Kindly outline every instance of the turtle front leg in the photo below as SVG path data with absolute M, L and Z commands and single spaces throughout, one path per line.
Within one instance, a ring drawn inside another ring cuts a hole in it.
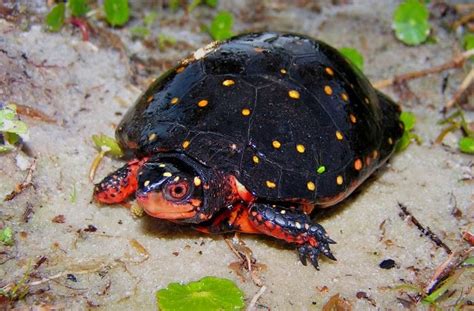
M 290 208 L 281 206 L 262 203 L 255 203 L 250 205 L 249 212 L 249 219 L 258 230 L 265 234 L 297 245 L 300 261 L 306 266 L 308 257 L 315 268 L 318 269 L 318 257 L 321 253 L 330 259 L 336 260 L 329 248 L 329 244 L 335 244 L 335 241 L 329 238 L 323 227 L 317 223 L 313 223 L 307 215 L 301 212 L 297 212 Z
M 102 181 L 95 185 L 93 196 L 96 201 L 105 204 L 112 204 L 124 202 L 125 200 L 136 192 L 138 185 L 138 180 L 137 175 L 139 169 L 147 159 L 135 160 L 130 161 L 122 167 L 105 177 Z

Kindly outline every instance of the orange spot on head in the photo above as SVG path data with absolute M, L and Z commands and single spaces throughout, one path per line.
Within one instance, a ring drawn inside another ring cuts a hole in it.
M 363 165 L 361 160 L 359 159 L 358 159 L 354 161 L 354 168 L 358 171 L 360 171 L 361 170 Z

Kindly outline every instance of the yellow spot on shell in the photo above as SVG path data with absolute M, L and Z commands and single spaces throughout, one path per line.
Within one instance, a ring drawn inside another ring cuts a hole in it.
M 333 68 L 327 67 L 326 66 L 325 71 L 328 75 L 332 76 L 334 75 L 334 71 L 331 69 Z
M 336 131 L 336 137 L 338 140 L 342 140 L 343 139 L 343 135 L 340 131 Z
M 179 102 L 179 98 L 177 97 L 175 97 L 171 99 L 170 103 L 173 104 L 177 104 Z
M 331 87 L 327 85 L 324 87 L 324 92 L 328 95 L 332 95 L 333 91 Z
M 374 150 L 372 153 L 373 160 L 374 159 L 376 159 L 377 158 L 379 154 L 377 150 Z
M 190 141 L 186 140 L 182 143 L 182 147 L 185 149 L 189 147 L 190 143 Z
M 153 95 L 152 95 L 148 97 L 146 101 L 148 103 L 149 103 L 154 99 Z
M 337 175 L 336 181 L 337 185 L 342 185 L 343 183 L 343 177 L 339 175 L 338 177 Z
M 288 72 L 284 69 L 280 69 L 280 71 L 282 74 L 286 74 Z
M 354 116 L 356 115 L 350 114 L 350 120 L 352 123 L 356 123 L 357 122 L 357 118 Z
M 250 109 L 246 108 L 242 109 L 242 112 L 241 112 L 243 116 L 249 116 L 251 112 Z
M 366 104 L 369 104 L 369 100 L 366 96 L 364 99 L 364 100 Z
M 235 84 L 235 81 L 233 80 L 228 79 L 228 80 L 223 81 L 222 85 L 223 84 L 225 86 L 231 86 Z
M 313 183 L 315 182 L 309 181 L 307 183 L 307 189 L 311 191 L 314 191 L 316 189 L 316 185 Z
M 304 153 L 305 151 L 305 146 L 301 144 L 297 144 L 299 145 L 296 145 L 296 150 L 300 153 Z
M 256 164 L 258 164 L 260 160 L 258 156 L 254 155 L 252 158 L 253 162 Z
M 348 100 L 349 99 L 347 94 L 346 93 L 342 93 L 341 96 L 342 100 L 347 102 Z
M 180 66 L 182 67 L 178 67 L 176 70 L 176 73 L 182 73 L 180 72 L 184 71 L 185 67 L 184 66 Z
M 202 100 L 198 102 L 198 106 L 202 108 L 207 106 L 208 104 L 208 100 Z
M 390 136 L 388 139 L 388 143 L 389 145 L 393 145 L 393 140 Z
M 168 172 L 164 172 L 163 175 L 165 177 L 171 177 L 172 175 L 172 173 Z
M 268 181 L 267 179 L 266 184 L 267 187 L 272 189 L 276 187 L 276 184 L 273 182 L 269 180 Z
M 360 159 L 356 159 L 358 160 L 355 160 L 354 165 L 355 170 L 360 171 L 362 168 L 362 161 Z
M 148 140 L 151 142 L 155 140 L 156 140 L 157 136 L 155 133 L 152 133 L 148 136 Z
M 200 178 L 196 176 L 193 181 L 195 186 L 200 186 L 202 182 Z
M 300 97 L 300 93 L 298 91 L 294 90 L 290 90 L 288 93 L 289 97 L 295 99 L 299 99 Z
M 277 149 L 279 149 L 281 147 L 281 143 L 279 141 L 275 140 L 272 142 L 272 146 Z

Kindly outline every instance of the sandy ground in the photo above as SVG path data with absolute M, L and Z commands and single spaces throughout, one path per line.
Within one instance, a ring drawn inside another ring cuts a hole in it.
M 38 109 L 55 119 L 53 124 L 26 117 L 22 119 L 29 125 L 31 138 L 27 145 L 28 152 L 14 152 L 0 156 L 0 198 L 10 193 L 27 175 L 27 167 L 36 161 L 32 179 L 33 185 L 9 202 L 0 202 L 0 226 L 11 226 L 15 233 L 15 246 L 0 248 L 0 286 L 20 280 L 26 271 L 31 271 L 29 295 L 14 305 L 21 307 L 42 304 L 68 309 L 100 308 L 106 310 L 155 310 L 155 291 L 172 282 L 186 282 L 210 275 L 229 278 L 244 290 L 247 304 L 259 289 L 249 278 L 244 282 L 227 266 L 237 260 L 221 236 L 207 236 L 148 217 L 134 219 L 129 210 L 122 207 L 102 207 L 90 202 L 93 185 L 88 181 L 88 170 L 96 153 L 90 137 L 98 133 L 113 135 L 115 125 L 149 82 L 177 60 L 211 40 L 198 29 L 215 11 L 199 7 L 185 23 L 181 13 L 167 16 L 161 11 L 161 27 L 155 30 L 181 38 L 185 42 L 164 52 L 148 49 L 137 41 L 131 41 L 128 28 L 112 31 L 125 42 L 120 50 L 96 38 L 84 43 L 78 31 L 68 27 L 58 34 L 47 33 L 35 23 L 24 30 L 14 23 L 0 19 L 0 101 L 21 103 Z M 399 299 L 410 300 L 405 292 L 391 288 L 406 282 L 422 286 L 428 281 L 437 265 L 447 259 L 448 253 L 421 233 L 410 220 L 400 216 L 402 203 L 424 227 L 428 227 L 452 250 L 468 247 L 460 238 L 462 230 L 473 230 L 472 158 L 458 153 L 455 147 L 458 136 L 449 134 L 443 146 L 432 143 L 440 131 L 440 109 L 455 91 L 469 68 L 449 71 L 407 83 L 414 96 L 403 98 L 390 87 L 386 91 L 418 117 L 416 131 L 424 142 L 394 157 L 388 166 L 361 187 L 360 191 L 338 206 L 316 216 L 338 244 L 332 248 L 338 262 L 321 260 L 321 271 L 302 266 L 292 248 L 261 236 L 242 236 L 256 259 L 268 268 L 259 274 L 267 289 L 258 302 L 260 309 L 287 310 L 319 310 L 332 295 L 339 293 L 357 310 L 404 308 Z M 220 9 L 229 9 L 237 16 L 235 32 L 262 29 L 295 31 L 320 38 L 337 47 L 350 46 L 358 48 L 365 55 L 365 71 L 372 81 L 446 62 L 460 50 L 455 35 L 442 28 L 443 20 L 432 21 L 438 42 L 413 48 L 406 47 L 393 37 L 390 26 L 395 3 L 374 0 L 334 6 L 329 3 L 299 7 L 282 2 L 221 1 Z M 472 287 L 473 275 L 465 273 L 453 288 L 455 293 L 442 304 L 447 308 L 459 298 L 473 300 Z M 120 161 L 106 158 L 98 170 L 96 180 L 121 165 Z M 391 270 L 381 269 L 379 263 L 392 258 L 396 264 Z M 132 245 L 134 239 L 150 254 L 148 256 Z M 357 292 L 365 292 L 369 299 L 357 298 Z M 52 220 L 63 214 L 63 224 Z M 40 4 L 33 8 L 41 13 L 45 8 Z M 442 91 L 443 81 L 447 81 L 446 91 Z M 132 59 L 149 60 L 142 64 Z

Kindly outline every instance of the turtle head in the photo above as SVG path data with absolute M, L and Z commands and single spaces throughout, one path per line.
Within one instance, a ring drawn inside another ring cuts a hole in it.
M 153 217 L 187 223 L 199 223 L 207 220 L 212 217 L 215 212 L 226 205 L 225 184 L 216 172 L 201 164 L 182 155 L 170 155 L 165 156 L 153 157 L 144 164 L 138 173 L 138 188 L 136 194 L 137 201 L 147 214 Z

